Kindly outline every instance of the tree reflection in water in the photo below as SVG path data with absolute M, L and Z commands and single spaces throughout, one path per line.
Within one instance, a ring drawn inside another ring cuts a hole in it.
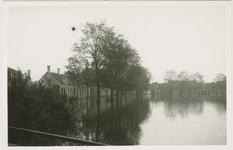
M 226 98 L 224 97 L 210 97 L 206 96 L 208 97 L 187 98 L 174 99 L 170 98 L 169 100 L 159 99 L 152 99 L 152 100 L 155 105 L 159 105 L 162 100 L 164 103 L 165 108 L 164 109 L 166 116 L 170 118 L 174 118 L 178 116 L 185 118 L 189 116 L 190 115 L 195 116 L 200 116 L 203 114 L 204 108 L 205 103 L 212 104 L 216 109 L 219 115 L 225 115 L 226 111 Z
M 77 114 L 80 118 L 77 124 L 77 128 L 69 134 L 69 136 L 76 137 L 80 139 L 88 140 L 93 141 L 100 142 L 113 145 L 139 145 L 139 140 L 141 136 L 141 132 L 140 124 L 148 117 L 149 111 L 149 101 L 144 99 L 145 100 L 137 99 L 139 100 L 132 99 L 134 100 L 129 100 L 123 99 L 122 104 L 120 100 L 119 102 L 114 104 L 112 108 L 110 104 L 106 103 L 104 98 L 102 97 L 99 117 L 96 108 L 95 99 L 88 100 L 84 100 L 81 102 L 77 102 L 83 107 L 77 106 Z M 86 105 L 82 105 L 82 102 L 86 103 Z
M 201 97 L 178 99 L 151 99 L 135 100 L 135 98 L 125 98 L 117 103 L 115 99 L 113 105 L 109 102 L 103 97 L 101 100 L 100 112 L 98 116 L 95 99 L 85 100 L 81 100 L 77 102 L 76 106 L 77 110 L 76 112 L 79 117 L 75 131 L 71 131 L 69 136 L 76 137 L 82 139 L 93 141 L 100 142 L 113 145 L 136 145 L 140 144 L 140 139 L 143 138 L 141 124 L 149 118 L 147 117 L 151 117 L 151 113 L 152 109 L 160 108 L 164 106 L 164 113 L 166 117 L 170 118 L 174 118 L 179 117 L 185 119 L 191 116 L 202 116 L 205 110 L 205 106 L 210 104 L 214 106 L 220 116 L 225 116 L 226 110 L 226 99 L 222 98 L 216 98 L 206 96 L 208 97 Z M 159 105 L 155 107 L 152 105 Z

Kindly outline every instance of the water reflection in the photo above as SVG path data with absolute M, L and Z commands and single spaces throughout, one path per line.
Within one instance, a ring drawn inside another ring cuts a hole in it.
M 76 114 L 79 118 L 77 122 L 75 131 L 70 131 L 69 136 L 75 137 L 87 140 L 101 142 L 113 145 L 137 145 L 144 144 L 143 140 L 149 141 L 154 138 L 166 135 L 166 130 L 174 128 L 166 123 L 168 117 L 169 118 L 176 121 L 177 130 L 183 128 L 182 120 L 186 119 L 189 122 L 185 122 L 186 125 L 192 124 L 196 126 L 200 124 L 208 126 L 209 123 L 207 118 L 215 119 L 219 117 L 225 118 L 226 114 L 226 100 L 217 98 L 218 99 L 208 96 L 203 96 L 179 99 L 173 98 L 167 99 L 161 96 L 157 95 L 157 97 L 146 99 L 146 96 L 142 99 L 135 99 L 135 97 L 124 97 L 117 102 L 115 100 L 112 105 L 105 96 L 101 98 L 100 113 L 97 113 L 96 98 L 82 99 L 75 102 Z M 152 129 L 157 126 L 161 126 L 161 133 L 151 137 L 151 133 L 159 129 Z M 205 131 L 200 131 L 194 128 L 192 133 L 187 127 L 187 132 L 190 132 L 190 136 L 196 132 L 203 132 Z M 189 121 L 191 118 L 198 117 L 204 118 L 195 122 Z M 207 111 L 210 111 L 210 118 L 209 116 L 205 118 Z M 183 140 L 187 145 L 191 142 Z M 167 134 L 172 139 L 177 137 L 173 137 L 167 133 Z M 152 144 L 160 144 L 158 143 L 152 141 Z M 211 132 L 216 132 L 213 128 Z M 219 137 L 225 137 L 224 134 Z M 224 119 L 223 123 L 227 121 Z M 189 128 L 193 126 L 190 125 Z M 165 139 L 169 137 L 164 137 Z
M 202 101 L 166 101 L 165 104 L 165 113 L 167 117 L 177 117 L 178 115 L 184 118 L 189 116 L 190 115 L 198 115 L 200 116 L 203 112 L 204 101 L 200 100 Z
M 105 101 L 107 99 L 103 98 L 101 100 L 100 112 L 99 117 L 97 113 L 95 99 L 85 100 L 82 102 L 78 102 L 77 105 L 79 105 L 76 112 L 80 119 L 78 123 L 77 121 L 77 126 L 76 130 L 71 132 L 68 136 L 76 137 L 87 140 L 101 142 L 109 144 L 118 145 L 138 145 L 142 133 L 140 126 L 141 122 L 142 122 L 148 117 L 149 111 L 149 102 L 148 100 L 122 99 L 119 103 L 115 102 L 112 107 L 109 101 L 109 103 Z M 86 105 L 82 104 L 86 101 Z
M 142 129 L 143 135 L 140 140 L 140 145 L 204 145 L 219 145 L 226 144 L 226 99 L 217 99 L 209 97 L 199 97 L 196 99 L 172 99 L 167 100 L 163 99 L 151 99 L 150 110 L 151 108 L 151 115 L 147 121 L 141 125 Z
M 212 105 L 215 109 L 219 116 L 226 116 L 226 101 L 223 100 L 219 101 L 215 101 L 217 100 L 213 101 L 207 101 L 205 102 L 209 104 L 207 105 Z
M 158 105 L 160 101 L 164 101 L 165 109 L 165 113 L 167 117 L 177 117 L 178 115 L 184 118 L 190 116 L 188 115 L 192 115 L 201 116 L 203 112 L 205 102 L 209 104 L 213 104 L 215 108 L 219 115 L 225 115 L 226 109 L 226 95 L 222 94 L 223 95 L 215 94 L 216 95 L 210 94 L 199 94 L 195 91 L 194 90 L 190 90 L 189 94 L 187 94 L 179 95 L 179 92 L 174 91 L 173 90 L 172 95 L 167 95 L 165 96 L 161 94 L 152 95 L 154 96 L 151 99 L 155 105 Z

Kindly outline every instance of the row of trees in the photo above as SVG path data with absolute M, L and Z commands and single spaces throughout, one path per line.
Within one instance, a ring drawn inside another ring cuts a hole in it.
M 171 71 L 166 71 L 164 75 L 164 81 L 167 82 L 172 80 L 185 81 L 196 81 L 198 83 L 202 83 L 204 82 L 203 77 L 204 76 L 199 73 L 193 73 L 191 74 L 186 71 L 182 71 L 179 73 L 178 73 L 174 70 L 169 70 Z
M 82 31 L 83 35 L 79 42 L 74 44 L 72 50 L 74 53 L 68 60 L 67 70 L 66 74 L 70 77 L 77 86 L 84 86 L 88 87 L 93 86 L 97 87 L 97 116 L 99 116 L 100 110 L 100 88 L 107 88 L 111 89 L 111 104 L 113 104 L 113 90 L 116 90 L 117 92 L 147 89 L 151 76 L 150 72 L 141 65 L 141 60 L 135 49 L 132 48 L 122 34 L 117 34 L 114 28 L 106 25 L 105 20 L 98 23 L 86 23 Z M 67 102 L 67 97 L 60 95 L 51 89 L 46 88 L 38 83 L 32 84 L 27 76 L 20 73 L 20 78 L 13 80 L 8 89 L 8 125 L 11 126 L 20 127 L 40 131 L 64 135 L 68 135 L 69 131 L 75 128 L 75 122 L 78 120 L 74 114 L 74 111 Z M 21 145 L 34 145 L 35 140 L 31 140 L 29 136 L 22 137 L 24 136 L 10 131 L 9 136 L 9 142 L 18 143 Z M 35 142 L 39 144 L 46 142 L 46 145 L 52 145 L 57 143 L 52 143 L 47 139 L 36 137 L 32 138 L 40 141 Z M 97 119 L 97 127 L 99 127 L 98 123 L 99 117 Z M 22 138 L 19 142 L 20 136 Z
M 164 81 L 167 82 L 172 80 L 185 81 L 196 81 L 198 83 L 204 83 L 203 77 L 204 76 L 199 73 L 191 73 L 191 74 L 186 71 L 182 71 L 179 73 L 178 73 L 174 70 L 169 70 L 171 71 L 166 71 L 164 75 Z M 221 73 L 217 75 L 214 81 L 215 82 L 226 81 L 226 76 L 223 74 Z
M 82 30 L 83 35 L 79 42 L 74 43 L 72 50 L 75 53 L 68 60 L 68 64 L 69 65 L 65 66 L 67 70 L 67 74 L 71 77 L 76 85 L 80 85 L 88 87 L 92 85 L 97 87 L 97 100 L 96 98 L 97 106 L 97 127 L 99 128 L 100 100 L 100 88 L 107 88 L 111 89 L 111 107 L 113 107 L 113 90 L 117 91 L 116 92 L 116 101 L 118 104 L 118 94 L 120 90 L 122 97 L 122 91 L 130 91 L 134 90 L 137 91 L 147 89 L 151 76 L 150 72 L 146 68 L 142 67 L 140 58 L 135 49 L 133 49 L 125 38 L 122 34 L 118 34 L 114 28 L 107 26 L 105 21 L 99 21 L 101 22 L 89 23 L 87 21 Z M 95 130 L 99 131 L 99 129 Z
M 136 50 L 131 47 L 131 46 L 122 34 L 117 33 L 114 27 L 108 27 L 105 21 L 99 21 L 101 22 L 89 23 L 87 22 L 82 30 L 83 35 L 80 40 L 74 44 L 72 50 L 75 53 L 68 60 L 68 65 L 66 66 L 67 72 L 66 72 L 73 80 L 76 84 L 88 87 L 93 85 L 97 87 L 97 104 L 100 100 L 100 88 L 107 88 L 111 89 L 111 100 L 113 96 L 113 90 L 116 90 L 118 96 L 118 92 L 126 91 L 139 90 L 147 89 L 151 76 L 150 72 L 146 68 L 142 67 L 141 63 L 141 59 Z

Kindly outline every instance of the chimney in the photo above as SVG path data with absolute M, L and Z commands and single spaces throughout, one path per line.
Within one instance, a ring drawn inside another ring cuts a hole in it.
M 31 70 L 28 70 L 28 77 L 32 78 L 31 77 Z
M 57 68 L 57 73 L 60 74 L 60 68 Z
M 50 65 L 48 65 L 47 68 L 47 72 L 50 73 Z

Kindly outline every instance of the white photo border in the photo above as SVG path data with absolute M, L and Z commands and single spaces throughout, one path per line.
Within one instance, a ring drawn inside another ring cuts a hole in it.
M 5 149 L 52 149 L 69 149 L 76 150 L 77 148 L 88 149 L 93 149 L 91 148 L 100 149 L 117 149 L 121 148 L 126 149 L 159 149 L 166 150 L 171 149 L 184 150 L 188 149 L 192 150 L 196 149 L 215 150 L 230 150 L 232 146 L 232 94 L 231 96 L 232 88 L 232 69 L 232 61 L 231 44 L 232 40 L 231 33 L 232 33 L 231 26 L 231 1 L 155 1 L 148 1 L 144 2 L 140 1 L 128 1 L 124 2 L 110 1 L 102 1 L 94 2 L 96 1 L 89 2 L 91 1 L 86 2 L 82 1 L 76 2 L 65 2 L 61 1 L 55 2 L 30 2 L 26 1 L 22 2 L 14 1 L 3 1 L 2 5 L 2 13 L 3 11 L 2 20 L 2 44 L 1 67 L 1 99 L 2 103 L 1 104 L 2 132 L 2 148 Z M 227 19 L 227 54 L 226 52 L 227 58 L 226 63 L 227 69 L 227 145 L 194 145 L 164 146 L 159 145 L 151 146 L 119 146 L 101 147 L 76 147 L 72 146 L 68 147 L 64 146 L 56 147 L 8 147 L 7 124 L 8 120 L 7 119 L 7 61 L 8 57 L 7 52 L 8 48 L 7 46 L 8 32 L 7 34 L 8 28 L 7 22 L 8 12 L 9 8 L 14 7 L 63 7 L 86 6 L 105 6 L 107 7 L 111 5 L 118 6 L 132 5 L 135 6 L 149 6 L 153 5 L 160 6 L 225 6 L 227 11 L 226 15 Z

